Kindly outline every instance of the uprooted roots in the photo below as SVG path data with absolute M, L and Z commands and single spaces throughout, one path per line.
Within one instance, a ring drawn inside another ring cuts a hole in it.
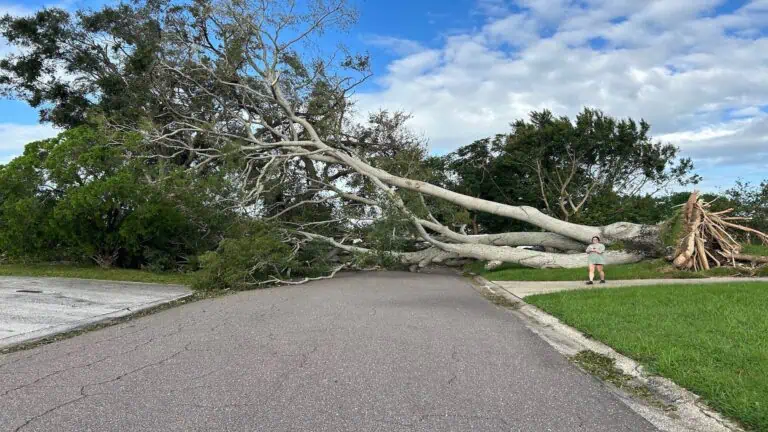
M 728 232 L 733 231 L 749 232 L 757 236 L 763 243 L 768 245 L 768 235 L 748 227 L 735 223 L 737 221 L 750 220 L 746 217 L 728 216 L 734 209 L 729 209 L 717 212 L 710 212 L 711 202 L 705 202 L 698 197 L 698 192 L 693 192 L 683 210 L 682 216 L 684 221 L 684 233 L 677 246 L 674 254 L 673 263 L 678 269 L 707 270 L 714 266 L 732 265 L 736 266 L 737 261 L 768 262 L 767 258 L 741 254 L 741 244 Z

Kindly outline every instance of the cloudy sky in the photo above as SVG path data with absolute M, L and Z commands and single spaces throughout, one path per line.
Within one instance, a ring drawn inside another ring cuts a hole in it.
M 361 22 L 345 37 L 348 45 L 373 54 L 375 79 L 356 95 L 359 110 L 402 109 L 413 113 L 412 127 L 428 137 L 433 153 L 443 153 L 481 137 L 507 131 L 509 123 L 535 110 L 547 108 L 560 115 L 573 116 L 585 106 L 599 108 L 612 115 L 647 119 L 656 138 L 678 145 L 686 156 L 694 158 L 707 190 L 730 186 L 738 178 L 757 181 L 768 177 L 768 0 L 450 0 L 358 0 Z M 54 133 L 50 127 L 36 124 L 37 113 L 17 101 L 0 101 L 0 162 L 20 152 L 24 142 Z M 21 12 L 45 5 L 24 1 L 24 8 L 0 1 L 0 11 Z M 73 9 L 95 3 L 59 3 Z

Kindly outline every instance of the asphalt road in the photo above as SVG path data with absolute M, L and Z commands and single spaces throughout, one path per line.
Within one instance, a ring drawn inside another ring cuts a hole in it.
M 624 405 L 592 377 L 581 372 L 531 332 L 510 313 L 487 302 L 462 279 L 454 276 L 399 273 L 354 274 L 305 285 L 247 292 L 206 301 L 197 302 L 39 348 L 0 357 L 0 431 L 308 431 L 651 431 L 656 429 Z

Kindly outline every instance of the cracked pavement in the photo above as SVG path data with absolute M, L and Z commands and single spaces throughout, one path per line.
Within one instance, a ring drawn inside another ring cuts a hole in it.
M 513 314 L 488 302 L 463 279 L 453 275 L 388 272 L 345 275 L 300 286 L 251 291 L 185 305 L 35 349 L 0 356 L 0 430 L 19 431 L 419 431 L 621 431 L 654 431 L 653 426 L 628 408 L 594 378 L 582 372 L 524 326 Z

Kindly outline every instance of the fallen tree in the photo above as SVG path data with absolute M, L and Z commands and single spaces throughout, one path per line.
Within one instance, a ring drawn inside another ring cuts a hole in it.
M 0 28 L 6 37 L 25 49 L 0 60 L 0 89 L 34 101 L 49 101 L 56 107 L 42 117 L 61 125 L 92 123 L 106 115 L 108 124 L 145 144 L 143 150 L 125 142 L 127 152 L 158 171 L 148 182 L 162 182 L 166 164 L 183 167 L 201 176 L 214 173 L 227 180 L 234 191 L 209 199 L 228 204 L 247 219 L 280 222 L 291 258 L 311 240 L 353 255 L 385 254 L 416 269 L 433 263 L 456 264 L 469 260 L 516 263 L 531 267 L 586 267 L 585 245 L 596 235 L 611 249 L 606 253 L 608 264 L 628 263 L 671 253 L 662 239 L 669 224 L 601 223 L 575 224 L 598 192 L 634 194 L 650 184 L 660 187 L 672 179 L 685 177 L 692 167 L 686 160 L 669 171 L 666 164 L 676 153 L 674 146 L 654 143 L 646 135 L 649 125 L 628 120 L 617 121 L 587 109 L 574 125 L 547 112 L 539 115 L 531 126 L 518 122 L 508 144 L 515 148 L 495 174 L 525 179 L 507 184 L 506 193 L 529 181 L 538 199 L 522 201 L 505 197 L 506 203 L 482 198 L 486 183 L 475 181 L 475 189 L 440 180 L 431 170 L 424 142 L 406 129 L 406 114 L 381 112 L 370 115 L 366 123 L 353 110 L 352 93 L 371 76 L 367 58 L 339 50 L 317 54 L 316 35 L 347 27 L 356 17 L 343 0 L 291 1 L 196 0 L 168 3 L 139 0 L 129 5 L 71 16 L 64 10 L 39 11 L 34 18 L 2 18 Z M 743 254 L 730 232 L 745 231 L 765 241 L 766 235 L 738 224 L 739 218 L 712 211 L 694 194 L 684 210 L 684 234 L 674 240 L 671 259 L 678 267 L 694 270 L 741 261 L 763 262 L 764 258 Z M 472 219 L 474 235 L 463 232 L 457 213 L 483 213 L 521 222 L 522 231 L 477 234 L 477 218 Z M 348 243 L 373 225 L 386 227 L 387 242 Z M 485 176 L 488 146 L 473 146 L 473 169 Z M 418 238 L 417 250 L 393 245 Z M 290 266 L 283 264 L 269 282 L 280 280 Z M 508 203 L 541 201 L 543 209 Z M 348 265 L 342 262 L 328 270 L 329 277 Z M 527 250 L 517 246 L 541 246 L 547 251 Z M 76 78 L 62 80 L 62 67 Z M 549 126 L 558 128 L 557 135 L 547 135 Z M 524 166 L 526 170 L 507 173 L 514 166 Z M 492 177 L 493 190 L 505 194 Z M 307 273 L 305 280 L 325 277 Z
M 147 84 L 161 108 L 139 123 L 116 122 L 112 127 L 140 134 L 148 149 L 164 149 L 155 155 L 156 161 L 183 156 L 190 170 L 227 170 L 227 176 L 240 190 L 232 204 L 251 217 L 285 220 L 305 237 L 353 253 L 371 253 L 371 249 L 346 244 L 344 231 L 355 228 L 352 220 L 394 218 L 429 247 L 418 251 L 387 251 L 404 263 L 418 266 L 467 259 L 509 262 L 531 267 L 586 267 L 585 245 L 596 235 L 607 245 L 617 245 L 625 250 L 606 252 L 609 265 L 633 262 L 665 253 L 660 226 L 618 222 L 603 226 L 583 225 L 558 219 L 533 207 L 510 205 L 465 195 L 430 182 L 423 170 L 425 147 L 404 130 L 404 115 L 373 114 L 365 126 L 353 117 L 351 93 L 370 76 L 368 59 L 341 51 L 310 57 L 312 37 L 332 28 L 344 27 L 355 17 L 343 0 L 324 0 L 307 7 L 284 1 L 205 0 L 187 4 L 178 2 L 153 14 L 161 33 Z M 487 213 L 524 222 L 536 231 L 473 235 L 455 231 L 444 217 L 434 216 L 434 209 L 441 206 Z M 694 238 L 692 253 L 685 249 L 681 256 L 695 268 L 699 242 Z M 542 252 L 509 247 L 523 245 L 541 245 L 560 252 Z M 303 208 L 315 213 L 309 221 L 296 215 Z

